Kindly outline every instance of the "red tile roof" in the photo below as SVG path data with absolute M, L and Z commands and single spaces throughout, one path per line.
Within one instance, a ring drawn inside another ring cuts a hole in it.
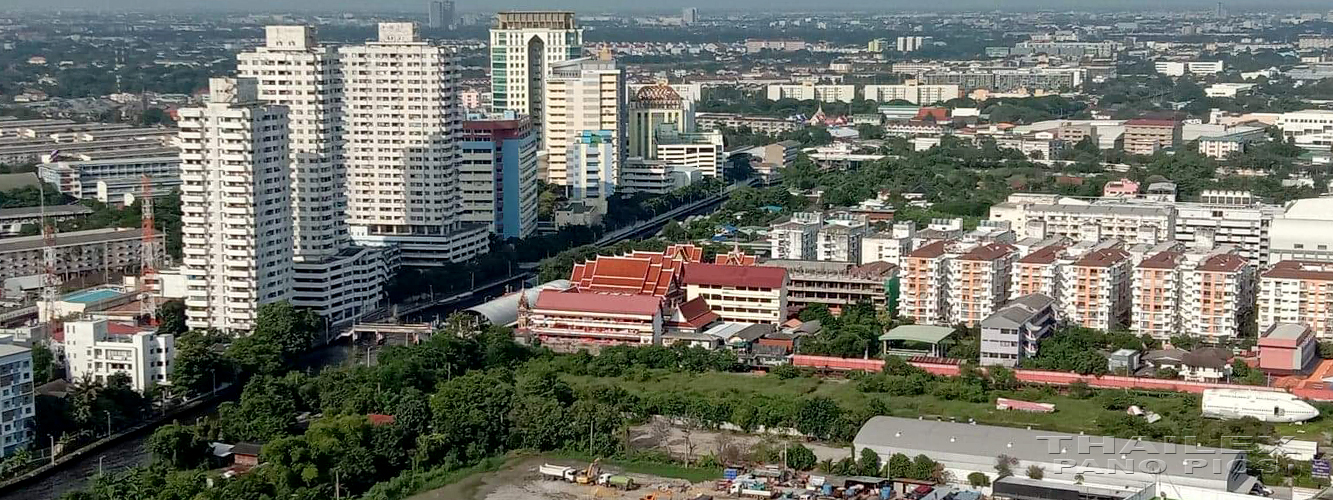
M 764 288 L 781 288 L 786 282 L 787 272 L 785 268 L 762 266 L 744 266 L 694 263 L 686 264 L 683 279 L 683 283 L 687 285 L 730 286 Z
M 936 258 L 946 253 L 947 249 L 948 241 L 936 241 L 916 249 L 908 254 L 907 257 L 924 258 Z
M 1197 269 L 1201 271 L 1218 272 L 1235 272 L 1245 267 L 1248 263 L 1246 259 L 1236 254 L 1219 254 L 1208 258 Z
M 703 297 L 696 297 L 695 299 L 684 302 L 678 307 L 677 314 L 673 318 L 672 325 L 688 326 L 694 328 L 701 328 L 720 319 L 719 315 L 713 312 Z
M 1143 260 L 1137 267 L 1144 269 L 1174 269 L 1179 265 L 1183 258 L 1183 254 L 1172 251 L 1164 251 Z
M 657 296 L 603 293 L 582 293 L 571 291 L 541 290 L 532 310 L 544 310 L 652 316 L 661 312 L 663 299 Z
M 661 254 L 635 255 L 629 256 L 602 256 L 584 263 L 575 265 L 570 279 L 580 291 L 633 294 L 667 295 L 672 289 L 673 281 L 679 273 L 682 262 L 677 260 L 664 258 Z
M 129 324 L 108 322 L 107 327 L 107 331 L 109 335 L 134 335 L 146 330 L 142 328 L 136 325 Z
M 756 256 L 747 255 L 742 251 L 736 250 L 725 254 L 719 254 L 715 256 L 714 264 L 737 265 L 741 265 L 746 266 L 751 265 L 755 265 L 757 260 Z
M 1333 281 L 1333 264 L 1309 261 L 1287 260 L 1276 264 L 1270 269 L 1261 275 L 1265 278 L 1296 279 Z
M 1048 264 L 1054 262 L 1066 247 L 1059 245 L 1050 245 L 1036 250 L 1021 258 L 1018 262 L 1024 264 Z
M 1105 268 L 1126 260 L 1130 258 L 1130 254 L 1120 249 L 1103 249 L 1090 252 L 1081 258 L 1075 265 L 1081 267 L 1094 267 Z
M 956 260 L 971 261 L 979 261 L 990 262 L 1001 258 L 1016 250 L 1012 246 L 1001 243 L 989 243 L 976 247 L 964 254 L 959 256 Z

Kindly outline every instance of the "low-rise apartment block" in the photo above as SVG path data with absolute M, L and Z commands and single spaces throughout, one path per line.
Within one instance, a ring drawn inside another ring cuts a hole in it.
M 819 232 L 823 225 L 823 214 L 816 212 L 796 212 L 788 220 L 775 224 L 769 232 L 769 238 L 771 245 L 770 254 L 774 259 L 795 260 L 818 260 L 818 240 Z
M 916 227 L 913 221 L 895 223 L 889 232 L 879 232 L 866 234 L 862 239 L 861 258 L 861 264 L 867 264 L 875 262 L 884 262 L 901 267 L 902 257 L 912 251 L 916 231 Z
M 812 100 L 829 103 L 836 102 L 850 103 L 856 99 L 856 85 L 822 85 L 811 83 L 802 83 L 800 84 L 776 84 L 767 86 L 767 96 L 769 100 L 776 101 L 784 99 L 792 99 L 804 101 Z
M 980 322 L 981 342 L 980 365 L 985 366 L 996 366 L 1015 367 L 1023 360 L 1034 356 L 1038 353 L 1040 341 L 1053 331 L 1056 323 L 1055 301 L 1051 297 L 1041 294 L 1031 294 L 1018 297 Z
M 68 322 L 64 325 L 64 344 L 70 380 L 90 380 L 105 383 L 110 376 L 117 374 L 127 375 L 134 390 L 142 392 L 155 385 L 170 385 L 169 378 L 176 353 L 173 334 L 159 335 L 151 330 L 145 330 L 137 326 L 112 323 L 105 319 L 87 319 Z
M 681 282 L 685 291 L 685 300 L 692 300 L 702 297 L 725 322 L 778 325 L 787 319 L 788 305 L 787 289 L 789 280 L 787 269 L 775 267 L 696 263 L 689 263 L 684 266 L 684 271 Z
M 870 304 L 877 311 L 895 311 L 898 297 L 898 266 L 883 262 L 877 262 L 864 265 L 836 262 L 769 260 L 764 265 L 787 269 L 790 281 L 787 290 L 788 308 L 794 312 L 813 304 L 824 304 L 836 315 L 840 315 L 844 308 L 861 303 Z
M 105 228 L 92 230 L 57 233 L 55 239 L 56 263 L 55 274 L 66 278 L 86 274 L 99 274 L 109 271 L 123 271 L 138 268 L 142 261 L 142 229 Z M 0 279 L 23 276 L 31 276 L 45 273 L 43 254 L 45 244 L 41 235 L 0 239 Z M 166 261 L 164 235 L 157 234 L 158 243 L 153 246 L 159 250 L 158 262 Z
M 1174 120 L 1144 119 L 1136 119 L 1126 122 L 1123 137 L 1123 149 L 1126 153 L 1142 155 L 1151 155 L 1160 150 L 1171 148 L 1180 145 L 1182 134 L 1181 123 Z
M 914 82 L 899 85 L 867 85 L 864 89 L 864 99 L 885 103 L 896 100 L 900 100 L 920 105 L 928 105 L 960 98 L 962 94 L 961 88 L 957 85 L 921 85 Z

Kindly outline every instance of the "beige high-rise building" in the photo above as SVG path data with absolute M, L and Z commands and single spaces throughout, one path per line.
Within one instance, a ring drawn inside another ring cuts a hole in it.
M 512 11 L 498 13 L 490 33 L 492 97 L 492 109 L 496 111 L 510 111 L 529 116 L 540 132 L 545 116 L 544 107 L 545 83 L 553 64 L 583 57 L 582 29 L 577 28 L 573 12 L 551 11 Z
M 215 78 L 210 81 L 210 101 L 202 107 L 180 109 L 180 133 L 182 169 L 181 201 L 183 242 L 182 272 L 186 280 L 185 304 L 189 328 L 215 328 L 236 334 L 252 331 L 259 306 L 291 297 L 293 270 L 293 242 L 288 141 L 288 108 L 264 103 L 259 98 L 257 82 L 253 79 Z
M 617 180 L 619 167 L 625 156 L 625 88 L 622 71 L 614 60 L 585 58 L 552 64 L 545 94 L 545 119 L 541 124 L 548 165 L 545 179 L 551 183 L 569 187 L 571 191 L 578 192 L 586 187 L 586 191 L 592 192 L 591 186 L 571 186 L 571 178 L 578 178 L 594 180 L 612 188 L 599 190 L 600 199 L 610 195 Z M 585 154 L 573 154 L 576 164 L 570 164 L 571 150 L 578 143 L 591 143 L 587 138 L 595 136 L 599 141 L 605 138 L 610 140 L 609 156 Z M 572 175 L 570 170 L 580 170 Z
M 1129 321 L 1131 306 L 1131 289 L 1133 274 L 1133 262 L 1129 253 L 1117 248 L 1103 248 L 1089 251 L 1076 261 L 1062 266 L 1061 275 L 1063 296 L 1064 319 L 1071 324 L 1105 331 L 1125 325 Z
M 347 171 L 349 228 L 354 242 L 369 246 L 398 245 L 404 266 L 430 267 L 466 260 L 488 251 L 487 225 L 465 224 L 460 217 L 462 207 L 458 183 L 462 118 L 457 98 L 458 67 L 454 51 L 422 41 L 414 23 L 380 23 L 378 41 L 339 48 L 344 77 L 344 155 Z
M 1012 265 L 1018 257 L 1015 247 L 1001 243 L 990 243 L 978 246 L 948 261 L 949 324 L 964 324 L 972 326 L 992 315 L 1008 298 Z
M 1287 260 L 1277 263 L 1261 274 L 1257 306 L 1258 331 L 1263 332 L 1280 323 L 1300 323 L 1309 326 L 1321 340 L 1333 339 L 1333 264 L 1322 262 Z
M 673 124 L 676 131 L 686 133 L 694 131 L 693 103 L 665 82 L 642 87 L 635 91 L 633 97 L 629 102 L 627 148 L 627 157 L 638 157 L 648 159 L 656 159 L 658 142 L 657 135 L 660 125 Z

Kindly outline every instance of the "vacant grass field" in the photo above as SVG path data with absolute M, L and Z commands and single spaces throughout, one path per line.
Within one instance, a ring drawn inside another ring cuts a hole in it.
M 928 394 L 916 396 L 894 396 L 886 394 L 860 392 L 855 382 L 844 379 L 812 377 L 801 377 L 784 380 L 759 374 L 709 372 L 697 374 L 660 371 L 651 371 L 647 377 L 604 377 L 566 376 L 567 381 L 576 386 L 599 384 L 613 385 L 632 392 L 691 392 L 712 396 L 760 394 L 780 398 L 798 398 L 810 396 L 825 396 L 833 399 L 846 409 L 864 409 L 872 399 L 880 399 L 891 411 L 891 416 L 952 418 L 962 422 L 974 418 L 978 423 L 1022 427 L 1072 433 L 1098 431 L 1098 420 L 1121 412 L 1104 409 L 1096 398 L 1076 399 L 1062 394 L 1032 388 L 1008 393 L 1003 397 L 1056 404 L 1056 413 L 1046 414 L 996 410 L 993 400 L 983 403 L 945 400 Z M 1173 414 L 1185 414 L 1181 399 L 1173 394 L 1136 393 L 1144 403 L 1144 409 L 1161 413 L 1169 421 Z M 1153 400 L 1162 401 L 1155 406 Z

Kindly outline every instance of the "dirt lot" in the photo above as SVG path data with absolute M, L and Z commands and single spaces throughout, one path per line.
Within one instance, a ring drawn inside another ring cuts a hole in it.
M 686 500 L 711 490 L 711 482 L 692 485 L 687 481 L 627 472 L 640 486 L 634 490 L 626 492 L 606 487 L 589 486 L 543 479 L 537 472 L 537 468 L 544 463 L 582 467 L 586 467 L 588 462 L 534 457 L 521 460 L 504 469 L 495 472 L 472 475 L 457 483 L 413 497 L 409 500 L 637 500 L 654 493 L 659 500 Z M 613 467 L 607 467 L 603 471 L 615 473 L 622 472 Z
M 722 446 L 734 446 L 741 455 L 747 454 L 749 449 L 761 443 L 776 445 L 783 443 L 799 443 L 811 449 L 819 460 L 840 460 L 851 455 L 851 448 L 837 448 L 814 442 L 807 442 L 800 438 L 792 437 L 763 436 L 724 431 L 713 431 L 693 430 L 687 434 L 680 427 L 655 423 L 631 428 L 631 443 L 634 447 L 643 449 L 650 448 L 663 449 L 677 459 L 684 459 L 688 450 L 692 449 L 691 457 L 712 453 L 717 456 L 723 456 Z

